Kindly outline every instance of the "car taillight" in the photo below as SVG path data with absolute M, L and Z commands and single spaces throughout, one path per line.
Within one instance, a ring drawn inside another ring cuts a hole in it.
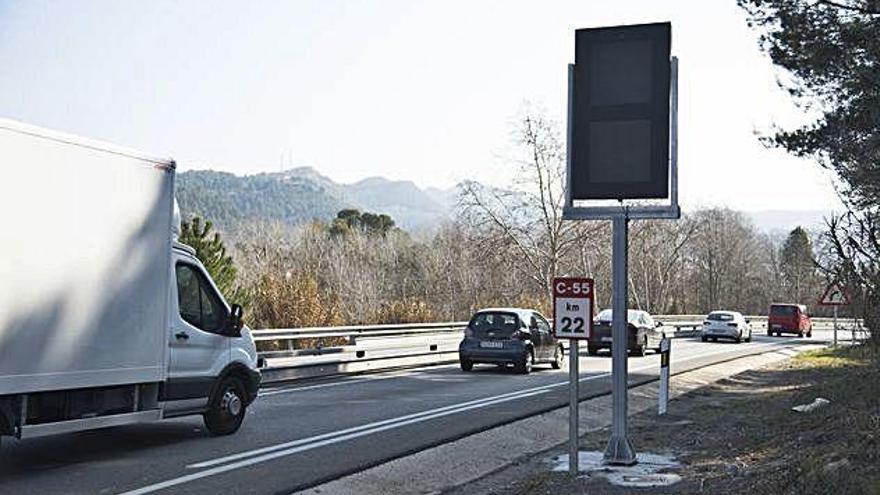
M 711 322 L 709 321 L 704 321 L 703 324 L 705 326 L 707 326 L 711 324 Z

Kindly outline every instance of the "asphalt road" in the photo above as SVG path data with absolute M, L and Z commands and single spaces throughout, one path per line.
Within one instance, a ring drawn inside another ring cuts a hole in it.
M 5 439 L 0 454 L 0 494 L 139 494 L 158 493 L 215 494 L 237 493 L 260 494 L 291 493 L 410 453 L 568 404 L 567 369 L 553 370 L 547 365 L 539 366 L 527 377 L 491 366 L 477 366 L 471 374 L 460 371 L 456 365 L 441 366 L 325 380 L 265 389 L 250 410 L 241 431 L 230 437 L 209 437 L 198 417 L 19 441 Z M 830 340 L 830 332 L 815 331 L 812 339 L 756 335 L 751 343 L 703 343 L 696 339 L 673 340 L 672 371 L 676 373 L 750 354 Z M 593 357 L 581 356 L 581 399 L 609 393 L 610 354 Z M 629 359 L 631 385 L 656 379 L 659 369 L 658 355 Z

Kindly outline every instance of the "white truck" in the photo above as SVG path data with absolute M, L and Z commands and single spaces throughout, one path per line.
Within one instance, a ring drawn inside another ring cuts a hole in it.
M 0 185 L 0 435 L 23 438 L 143 422 L 192 414 L 203 415 L 207 431 L 218 436 L 238 431 L 248 405 L 256 398 L 260 380 L 258 357 L 250 331 L 243 326 L 241 306 L 227 304 L 192 249 L 176 241 L 179 218 L 174 197 L 175 162 L 0 118 L 0 164 L 4 173 Z

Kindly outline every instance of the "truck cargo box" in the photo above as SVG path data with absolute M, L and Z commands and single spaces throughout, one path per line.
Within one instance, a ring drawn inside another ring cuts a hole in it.
M 131 151 L 0 119 L 0 163 L 3 169 L 0 184 L 0 356 L 0 395 L 162 381 L 166 375 L 168 286 L 170 273 L 174 162 L 146 157 Z

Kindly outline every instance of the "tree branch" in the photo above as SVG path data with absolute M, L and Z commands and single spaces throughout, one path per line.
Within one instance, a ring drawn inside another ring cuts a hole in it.
M 844 3 L 832 0 L 818 0 L 816 4 L 822 4 L 833 7 L 837 8 L 851 11 L 856 12 L 867 15 L 880 15 L 880 8 L 871 8 L 845 4 Z

